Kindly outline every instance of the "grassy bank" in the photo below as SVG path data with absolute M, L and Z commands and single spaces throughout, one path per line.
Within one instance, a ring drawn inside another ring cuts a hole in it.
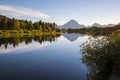
M 49 32 L 45 31 L 46 32 L 42 32 L 39 30 L 0 30 L 0 37 L 3 37 L 1 38 L 6 37 L 14 37 L 12 36 L 17 37 L 22 37 L 27 36 L 25 37 L 30 36 L 34 36 L 32 37 L 36 36 L 47 35 L 52 35 L 61 34 L 61 32 L 53 31 Z

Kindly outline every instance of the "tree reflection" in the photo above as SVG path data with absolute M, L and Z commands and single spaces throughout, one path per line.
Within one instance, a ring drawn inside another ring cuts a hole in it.
M 51 42 L 56 40 L 56 38 L 60 37 L 60 34 L 55 34 L 57 35 L 45 35 L 30 37 L 25 36 L 27 37 L 23 36 L 25 37 L 16 37 L 4 38 L 0 38 L 0 48 L 3 44 L 6 49 L 7 49 L 8 45 L 13 45 L 13 47 L 15 47 L 19 45 L 20 43 L 25 42 L 26 45 L 32 42 L 33 41 L 39 42 L 41 44 L 46 41 L 47 41 Z
M 108 37 L 105 37 L 101 39 L 89 39 L 91 40 L 83 45 L 82 46 L 82 52 L 83 58 L 82 57 L 83 64 L 84 62 L 87 66 L 89 70 L 87 75 L 87 79 L 90 80 L 119 80 L 120 78 L 120 34 L 113 34 Z

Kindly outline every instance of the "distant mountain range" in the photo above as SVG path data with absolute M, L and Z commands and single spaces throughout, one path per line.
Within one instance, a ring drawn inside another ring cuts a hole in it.
M 85 26 L 84 25 L 80 25 L 77 21 L 73 20 L 71 20 L 69 21 L 62 26 L 58 27 L 61 29 L 76 29 L 85 28 Z
M 103 25 L 96 23 L 95 23 L 90 27 L 114 27 L 115 25 L 116 24 L 111 24 Z
M 75 29 L 86 28 L 87 26 L 82 25 L 78 23 L 78 22 L 74 20 L 71 20 L 69 21 L 63 25 L 58 27 L 60 29 Z M 95 23 L 89 27 L 114 27 L 115 25 L 116 24 L 111 24 L 103 25 L 96 23 Z

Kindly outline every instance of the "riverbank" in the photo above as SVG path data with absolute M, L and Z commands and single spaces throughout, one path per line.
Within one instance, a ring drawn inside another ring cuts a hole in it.
M 28 37 L 26 36 L 30 37 L 29 36 L 31 37 L 45 35 L 50 35 L 63 34 L 61 32 L 53 31 L 49 32 L 45 31 L 47 32 L 42 32 L 39 30 L 0 30 L 0 38 L 3 37 L 1 38 L 14 37 L 12 36 L 17 37 L 25 37 L 23 36 Z

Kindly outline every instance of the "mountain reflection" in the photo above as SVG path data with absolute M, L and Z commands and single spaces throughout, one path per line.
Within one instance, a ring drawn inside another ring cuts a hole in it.
M 63 36 L 68 40 L 72 42 L 77 40 L 79 37 L 83 37 L 84 35 L 83 34 L 71 33 L 63 33 L 62 36 Z
M 27 46 L 28 44 L 34 42 L 32 41 L 39 42 L 41 44 L 44 42 L 48 41 L 51 42 L 56 40 L 56 38 L 57 38 L 61 35 L 42 35 L 42 36 L 28 37 L 16 37 L 4 38 L 0 38 L 0 50 L 2 46 L 3 48 L 3 45 L 6 50 L 11 44 L 14 48 L 15 47 L 19 45 L 19 44 L 24 42 Z

